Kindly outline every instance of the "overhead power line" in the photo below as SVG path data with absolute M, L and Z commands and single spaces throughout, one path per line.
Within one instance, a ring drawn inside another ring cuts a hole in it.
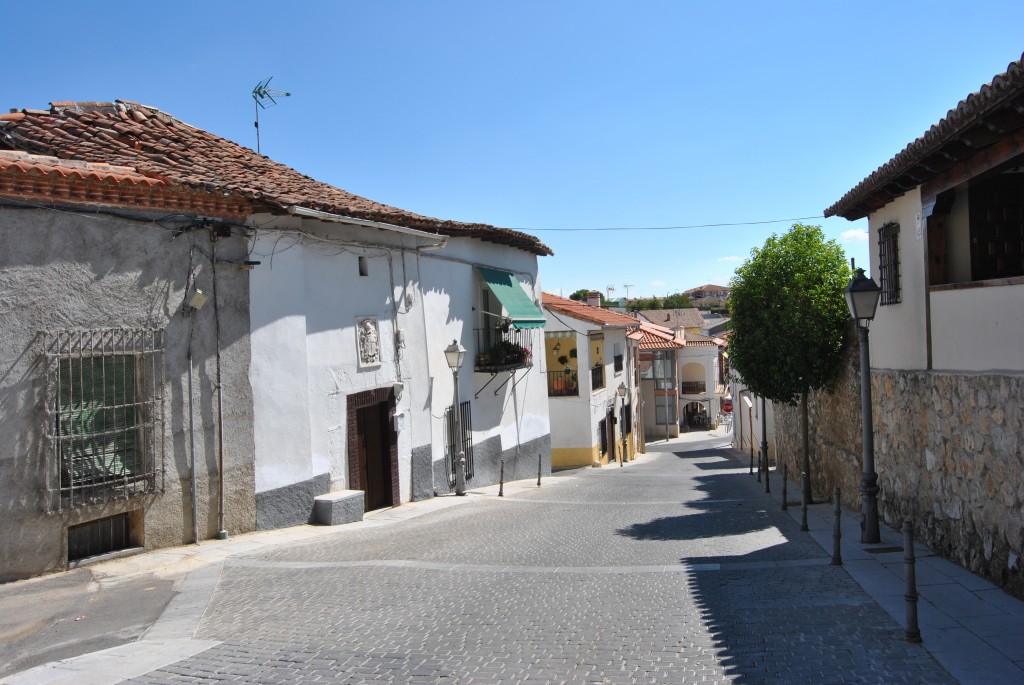
M 823 219 L 824 215 L 816 215 L 786 219 L 768 220 L 745 222 L 731 222 L 670 226 L 651 227 L 635 226 L 603 227 L 577 228 L 534 228 L 516 227 L 512 229 L 527 232 L 538 232 L 542 231 L 559 232 L 636 231 L 661 231 L 719 227 L 729 227 L 761 225 L 819 219 Z

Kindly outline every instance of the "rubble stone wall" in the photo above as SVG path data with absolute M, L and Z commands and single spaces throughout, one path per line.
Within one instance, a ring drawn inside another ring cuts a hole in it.
M 872 401 L 880 516 L 890 525 L 898 528 L 908 515 L 915 523 L 915 536 L 934 550 L 1024 598 L 1024 418 L 1022 414 L 1024 374 L 880 370 L 872 370 Z M 852 345 L 848 367 L 832 393 L 812 393 L 809 399 L 810 448 L 812 483 L 816 498 L 829 499 L 835 486 L 841 487 L 844 507 L 860 509 L 861 455 L 860 377 L 857 344 Z M 800 406 L 776 406 L 776 430 L 778 453 L 793 474 L 799 474 L 801 461 Z

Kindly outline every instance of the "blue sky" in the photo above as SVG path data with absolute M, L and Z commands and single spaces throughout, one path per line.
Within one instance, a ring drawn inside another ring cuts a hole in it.
M 665 230 L 567 231 L 563 229 L 650 228 L 749 223 L 802 218 L 823 226 L 859 264 L 867 265 L 866 222 L 814 218 L 1024 52 L 1024 3 L 1018 2 L 653 2 L 375 2 L 14 3 L 4 9 L 7 60 L 2 90 L 5 108 L 45 108 L 50 101 L 131 99 L 155 106 L 191 124 L 255 148 L 253 87 L 263 79 L 294 94 L 261 114 L 262 153 L 320 180 L 375 200 L 431 216 L 516 228 L 536 234 L 557 253 L 540 260 L 542 286 L 554 292 L 614 286 L 616 296 L 663 295 L 710 282 L 726 284 L 734 268 L 772 233 L 786 231 L 792 222 Z

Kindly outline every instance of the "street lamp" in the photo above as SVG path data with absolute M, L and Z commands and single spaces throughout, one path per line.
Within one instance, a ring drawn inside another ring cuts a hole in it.
M 877 483 L 878 477 L 874 467 L 873 435 L 870 366 L 868 328 L 874 316 L 881 292 L 874 280 L 865 276 L 864 270 L 858 268 L 845 291 L 845 295 L 850 312 L 857 325 L 859 336 L 861 384 L 863 464 L 862 481 L 860 488 L 862 503 L 862 535 L 861 542 L 869 544 L 880 542 L 877 496 L 879 491 Z
M 447 362 L 453 373 L 453 382 L 454 386 L 453 395 L 454 429 L 455 468 L 456 490 L 456 495 L 465 496 L 465 471 L 466 465 L 463 447 L 458 374 L 466 354 L 466 349 L 460 345 L 456 339 L 444 351 Z
M 620 434 L 622 438 L 622 450 L 620 462 L 620 467 L 624 466 L 627 454 L 626 427 L 625 425 L 620 425 Z M 624 408 L 627 389 L 623 381 L 620 383 L 617 389 L 617 394 L 619 397 Z M 620 416 L 624 413 L 620 412 Z

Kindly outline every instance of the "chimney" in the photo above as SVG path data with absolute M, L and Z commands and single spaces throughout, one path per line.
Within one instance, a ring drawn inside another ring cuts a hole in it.
M 589 306 L 598 307 L 598 309 L 601 305 L 601 297 L 600 292 L 591 290 L 587 294 L 587 303 Z

